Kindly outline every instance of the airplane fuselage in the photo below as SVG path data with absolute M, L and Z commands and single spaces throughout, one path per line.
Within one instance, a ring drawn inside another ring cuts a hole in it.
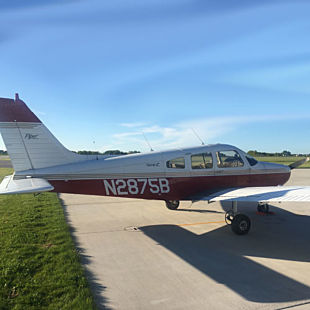
M 202 195 L 210 194 L 226 188 L 230 188 L 283 185 L 290 178 L 290 170 L 287 166 L 256 161 L 238 148 L 230 145 L 218 144 L 212 145 L 158 152 L 100 158 L 100 157 L 75 163 L 20 172 L 15 175 L 15 178 L 29 176 L 47 179 L 54 187 L 54 192 L 85 194 L 149 199 L 172 200 L 194 200 Z

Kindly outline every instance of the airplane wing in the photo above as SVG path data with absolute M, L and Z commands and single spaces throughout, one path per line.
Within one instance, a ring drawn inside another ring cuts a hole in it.
M 54 188 L 49 182 L 44 179 L 36 178 L 30 178 L 15 180 L 13 179 L 13 175 L 9 175 L 4 178 L 0 185 L 0 195 L 3 194 L 13 194 L 34 193 L 48 191 L 50 191 L 54 189 Z
M 219 201 L 227 201 L 260 202 L 310 202 L 310 186 L 269 186 L 265 187 L 256 187 L 234 188 L 226 189 L 204 197 L 200 198 L 200 200 L 205 200 L 210 202 Z

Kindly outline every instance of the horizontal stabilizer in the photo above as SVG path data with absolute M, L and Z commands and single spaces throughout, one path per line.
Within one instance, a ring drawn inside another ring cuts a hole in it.
M 49 191 L 53 190 L 54 188 L 49 182 L 44 179 L 36 178 L 30 178 L 15 180 L 13 179 L 13 175 L 9 175 L 4 178 L 0 185 L 0 194 L 16 194 L 31 193 L 35 193 Z

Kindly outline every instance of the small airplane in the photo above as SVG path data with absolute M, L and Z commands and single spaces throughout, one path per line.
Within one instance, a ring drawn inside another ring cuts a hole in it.
M 247 234 L 251 226 L 250 218 L 246 215 L 238 212 L 238 202 L 256 202 L 258 211 L 269 213 L 269 202 L 296 201 L 310 201 L 310 187 L 302 186 L 283 186 L 290 177 L 291 170 L 306 162 L 309 158 L 298 161 L 288 166 L 272 163 L 260 162 L 236 147 L 224 144 L 204 145 L 192 148 L 187 148 L 156 152 L 118 156 L 90 155 L 80 155 L 66 149 L 51 133 L 38 118 L 16 94 L 14 99 L 0 98 L 0 130 L 14 169 L 14 174 L 5 177 L 0 185 L 0 194 L 38 193 L 48 191 L 67 193 L 164 200 L 168 209 L 174 210 L 178 208 L 180 200 L 204 200 L 209 202 L 218 201 L 232 201 L 232 207 L 225 215 L 226 224 L 231 225 L 232 231 L 240 235 Z

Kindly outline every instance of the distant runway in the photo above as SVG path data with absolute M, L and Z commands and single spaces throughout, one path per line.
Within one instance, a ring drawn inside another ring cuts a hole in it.
M 97 302 L 101 309 L 107 308 L 118 309 L 284 309 L 296 306 L 300 309 L 310 309 L 310 247 L 310 203 L 288 203 L 276 204 L 271 208 L 275 215 L 263 216 L 256 215 L 256 208 L 240 207 L 252 217 L 252 229 L 248 236 L 238 236 L 232 233 L 230 229 L 224 222 L 224 211 L 219 203 L 208 204 L 204 201 L 193 204 L 181 202 L 180 211 L 167 210 L 163 202 L 77 195 L 61 194 L 68 223 L 73 227 L 73 234 Z M 290 184 L 298 184 L 310 185 L 310 170 L 294 170 Z
M 0 168 L 12 168 L 12 165 L 10 160 L 9 159 L 5 159 L 5 160 L 0 158 Z

